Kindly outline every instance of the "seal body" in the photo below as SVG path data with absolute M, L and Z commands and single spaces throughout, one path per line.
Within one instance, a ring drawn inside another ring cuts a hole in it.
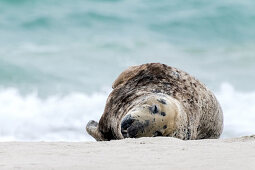
M 219 138 L 223 129 L 223 115 L 221 107 L 213 93 L 203 84 L 198 80 L 184 71 L 159 63 L 150 63 L 137 66 L 132 66 L 120 74 L 113 84 L 113 89 L 107 100 L 104 112 L 99 122 L 91 121 L 86 125 L 86 131 L 98 141 L 107 140 L 128 138 L 164 136 L 174 137 L 185 140 L 189 140 L 215 138 Z

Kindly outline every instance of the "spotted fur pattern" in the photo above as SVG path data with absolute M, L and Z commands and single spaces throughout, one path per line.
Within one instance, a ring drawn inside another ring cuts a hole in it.
M 97 126 L 92 128 L 96 130 L 96 134 L 91 132 L 90 124 L 87 125 L 87 131 L 98 140 L 103 140 L 122 139 L 123 137 L 120 130 L 121 122 L 123 118 L 137 103 L 137 99 L 139 99 L 143 96 L 156 94 L 164 94 L 178 101 L 178 106 L 182 111 L 182 117 L 187 117 L 184 119 L 178 119 L 176 123 L 177 124 L 176 129 L 165 136 L 170 136 L 186 140 L 214 138 L 219 138 L 223 129 L 223 115 L 221 107 L 213 93 L 203 84 L 195 78 L 187 73 L 176 68 L 171 67 L 164 64 L 156 63 L 150 63 L 131 67 L 122 73 L 120 75 L 113 84 L 113 89 L 107 100 L 104 112 Z M 160 104 L 164 104 L 166 101 L 159 99 Z M 162 116 L 167 113 L 161 113 Z M 169 127 L 165 126 L 163 127 L 166 129 Z

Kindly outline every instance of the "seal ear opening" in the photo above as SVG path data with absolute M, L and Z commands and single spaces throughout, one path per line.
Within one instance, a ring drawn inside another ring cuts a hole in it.
M 98 141 L 102 141 L 104 140 L 102 136 L 101 132 L 99 132 L 98 127 L 98 122 L 94 121 L 95 120 L 91 120 L 87 123 L 86 128 L 86 130 L 88 133 L 90 135 Z

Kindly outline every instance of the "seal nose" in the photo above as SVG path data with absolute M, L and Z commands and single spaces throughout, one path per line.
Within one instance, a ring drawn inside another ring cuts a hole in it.
M 124 138 L 131 137 L 133 137 L 137 134 L 131 133 L 130 134 L 130 130 L 133 128 L 131 126 L 135 120 L 136 119 L 132 118 L 130 114 L 126 116 L 125 116 L 121 123 L 121 132 Z

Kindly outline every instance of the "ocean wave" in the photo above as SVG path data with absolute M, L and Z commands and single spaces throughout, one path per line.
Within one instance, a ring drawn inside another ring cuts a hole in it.
M 240 92 L 234 89 L 234 88 L 231 84 L 227 83 L 222 83 L 221 87 L 219 92 L 216 92 L 216 96 L 220 103 L 223 109 L 224 117 L 224 129 L 222 137 L 237 137 L 239 136 L 255 134 L 255 104 L 254 106 L 255 100 L 255 91 L 247 92 Z
M 23 141 L 32 140 L 59 141 L 59 140 L 72 141 L 93 140 L 85 131 L 85 125 L 90 119 L 98 120 L 103 111 L 107 96 L 107 94 L 101 93 L 95 93 L 91 95 L 88 95 L 80 93 L 72 93 L 65 96 L 50 96 L 45 99 L 41 99 L 36 92 L 25 96 L 21 95 L 17 89 L 10 88 L 0 90 L 0 121 L 1 125 L 0 132 L 0 141 L 13 140 L 19 140 Z
M 85 127 L 87 122 L 92 119 L 98 121 L 102 115 L 107 97 L 109 92 L 100 92 L 89 95 L 82 93 L 74 92 L 64 96 L 57 95 L 53 95 L 46 98 L 40 98 L 36 92 L 23 96 L 17 89 L 11 88 L 0 90 L 0 121 L 1 125 L 0 132 L 0 141 L 12 141 L 14 140 L 25 141 L 89 141 L 93 140 L 85 131 Z M 227 83 L 222 83 L 220 90 L 216 94 L 217 97 L 222 106 L 224 114 L 224 129 L 222 137 L 237 137 L 237 136 L 254 134 L 255 124 L 254 126 L 255 118 L 255 92 L 240 92 L 235 90 L 234 87 Z

